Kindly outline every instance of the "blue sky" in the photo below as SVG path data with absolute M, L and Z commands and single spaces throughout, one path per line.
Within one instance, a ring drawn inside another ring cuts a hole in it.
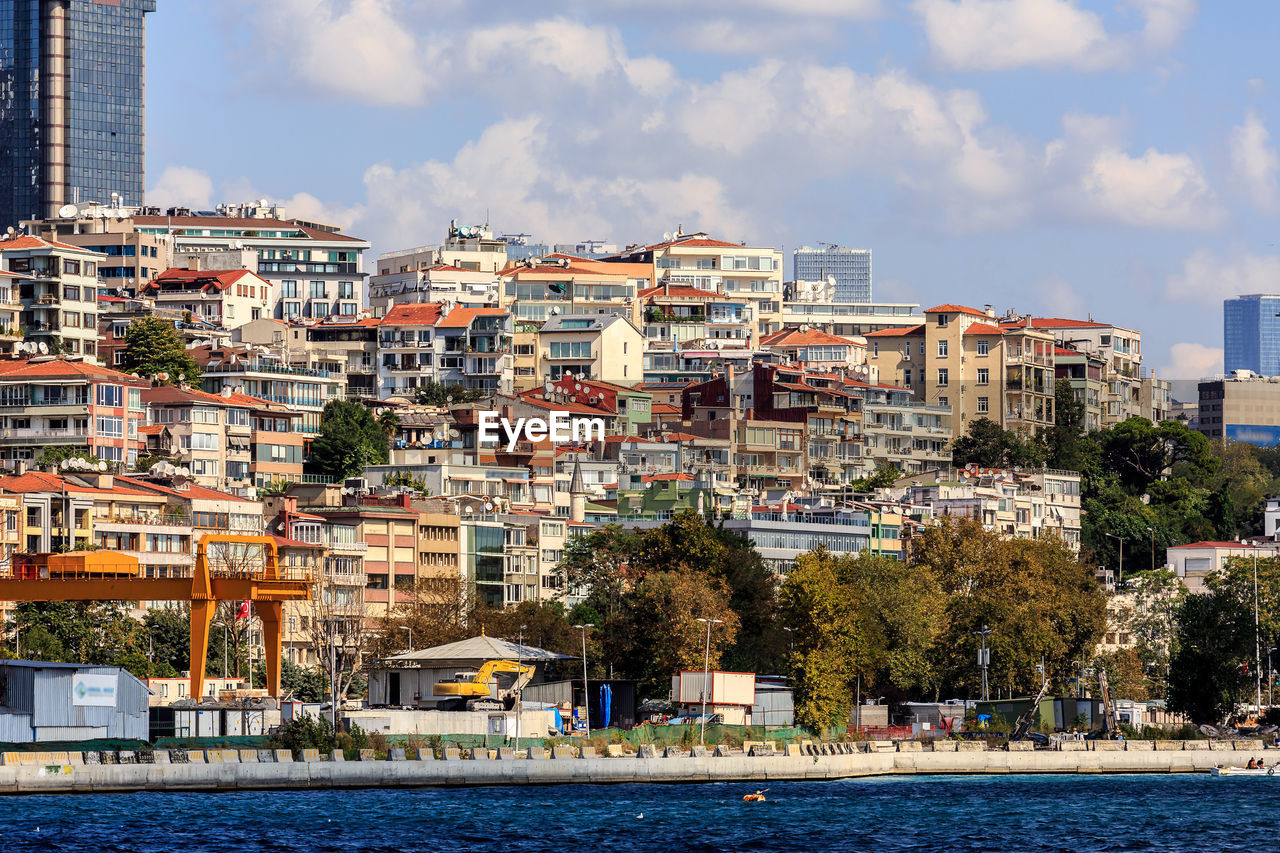
M 621 244 L 651 240 L 678 225 L 789 250 L 819 240 L 872 248 L 878 300 L 988 304 L 1025 312 L 1095 318 L 1142 330 L 1147 364 L 1169 378 L 1189 378 L 1221 370 L 1221 299 L 1233 293 L 1280 290 L 1277 75 L 1274 51 L 1278 6 L 1251 0 L 805 0 L 616 0 L 465 3 L 458 0 L 163 0 L 148 24 L 148 189 L 151 203 L 200 206 L 264 197 L 286 202 L 293 214 L 324 218 L 374 241 L 375 252 L 437 242 L 454 216 L 551 241 L 603 238 Z

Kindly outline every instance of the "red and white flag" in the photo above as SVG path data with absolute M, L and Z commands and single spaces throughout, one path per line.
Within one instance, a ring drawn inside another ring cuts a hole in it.
M 245 618 L 249 618 L 250 614 L 250 602 L 248 601 L 243 602 L 238 611 L 235 618 L 240 619 Z

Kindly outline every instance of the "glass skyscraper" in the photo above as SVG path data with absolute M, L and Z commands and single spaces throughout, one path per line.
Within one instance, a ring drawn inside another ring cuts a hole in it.
M 1224 368 L 1228 372 L 1239 369 L 1246 369 L 1265 376 L 1280 376 L 1280 316 L 1280 295 L 1254 294 L 1224 300 Z
M 871 249 L 855 249 L 820 243 L 824 248 L 801 247 L 793 252 L 793 276 L 796 280 L 811 281 L 824 281 L 830 277 L 835 279 L 834 301 L 842 303 L 869 303 L 872 299 Z
M 145 14 L 155 10 L 155 0 L 0 0 L 0 177 L 0 230 L 26 219 L 54 216 L 64 204 L 93 201 L 109 203 L 114 192 L 129 205 L 141 205 L 144 194 L 144 92 Z

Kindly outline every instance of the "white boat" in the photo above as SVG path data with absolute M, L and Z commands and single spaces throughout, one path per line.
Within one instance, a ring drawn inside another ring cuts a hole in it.
M 1276 767 L 1260 769 L 1251 769 L 1235 767 L 1215 767 L 1210 769 L 1211 775 L 1216 776 L 1280 776 L 1276 771 Z

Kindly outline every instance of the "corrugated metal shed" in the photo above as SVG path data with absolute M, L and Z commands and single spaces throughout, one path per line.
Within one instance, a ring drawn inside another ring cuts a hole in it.
M 0 661 L 0 741 L 17 743 L 109 738 L 149 740 L 148 697 L 150 692 L 143 683 L 127 671 L 117 667 L 52 663 L 36 661 Z M 110 707 L 75 703 L 72 694 L 73 681 L 78 674 L 111 675 L 116 677 L 115 705 Z

